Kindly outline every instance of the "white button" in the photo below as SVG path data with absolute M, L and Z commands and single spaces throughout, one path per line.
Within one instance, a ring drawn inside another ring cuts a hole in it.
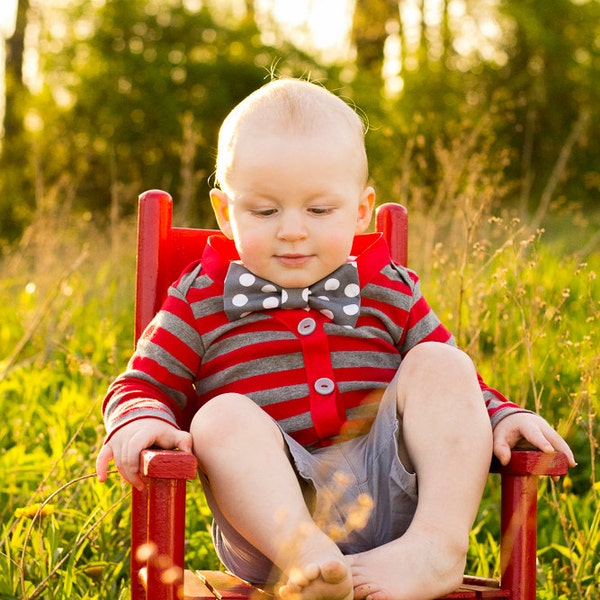
M 303 318 L 299 323 L 297 327 L 298 333 L 305 336 L 311 334 L 315 331 L 316 327 L 316 321 L 311 318 Z
M 322 395 L 328 395 L 332 393 L 335 388 L 335 384 L 331 379 L 327 378 L 320 378 L 314 383 L 314 388 L 316 392 Z

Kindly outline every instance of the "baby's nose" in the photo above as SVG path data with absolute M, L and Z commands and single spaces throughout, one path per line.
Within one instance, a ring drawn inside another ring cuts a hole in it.
M 278 237 L 281 239 L 290 240 L 295 240 L 304 238 L 307 234 L 307 229 L 303 218 L 299 215 L 291 213 L 282 217 L 278 233 Z

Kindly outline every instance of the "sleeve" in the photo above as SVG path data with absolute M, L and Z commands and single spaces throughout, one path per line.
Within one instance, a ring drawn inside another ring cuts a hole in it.
M 419 279 L 416 273 L 407 270 L 411 283 L 413 293 L 412 302 L 407 319 L 407 323 L 400 350 L 403 357 L 412 348 L 420 343 L 432 341 L 449 344 L 457 348 L 456 340 L 451 333 L 441 322 L 429 305 L 421 292 Z M 511 414 L 519 412 L 531 412 L 509 401 L 498 391 L 487 385 L 479 373 L 476 373 L 492 426 L 495 427 L 499 421 Z
M 165 303 L 141 336 L 126 370 L 110 386 L 104 399 L 102 407 L 108 440 L 115 431 L 127 424 L 142 418 L 157 418 L 178 427 L 184 411 L 196 398 L 194 382 L 200 366 L 203 350 L 200 336 L 194 326 L 195 319 L 189 302 L 177 287 L 171 287 Z

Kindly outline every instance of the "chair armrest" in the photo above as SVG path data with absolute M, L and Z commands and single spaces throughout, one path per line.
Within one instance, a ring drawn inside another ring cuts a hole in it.
M 153 479 L 179 479 L 192 480 L 196 478 L 197 474 L 197 461 L 194 455 L 176 450 L 148 449 L 142 451 L 140 461 L 140 471 L 143 476 Z
M 560 452 L 544 453 L 538 450 L 520 449 L 514 449 L 510 461 L 507 466 L 502 466 L 497 459 L 492 460 L 491 472 L 503 475 L 513 475 L 517 476 L 536 475 L 562 476 L 568 472 L 568 461 L 566 455 Z M 179 479 L 194 480 L 197 475 L 197 461 L 193 455 L 176 450 L 146 449 L 141 452 L 140 469 L 142 475 L 154 479 Z
M 538 450 L 524 449 L 513 449 L 510 462 L 506 466 L 502 466 L 496 458 L 492 461 L 491 472 L 502 475 L 517 476 L 538 475 L 559 476 L 567 474 L 568 470 L 568 460 L 565 454 L 561 452 L 545 453 Z

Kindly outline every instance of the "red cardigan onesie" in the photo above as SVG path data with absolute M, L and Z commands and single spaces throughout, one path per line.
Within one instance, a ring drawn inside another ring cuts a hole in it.
M 397 371 L 405 354 L 417 344 L 427 341 L 455 344 L 453 336 L 440 322 L 421 294 L 416 273 L 392 263 L 387 245 L 379 233 L 356 236 L 352 253 L 356 257 L 360 286 L 360 313 L 355 327 L 339 326 L 314 309 L 273 309 L 253 313 L 231 322 L 223 309 L 223 284 L 230 262 L 239 258 L 232 242 L 221 236 L 211 236 L 200 261 L 191 265 L 171 287 L 166 301 L 141 338 L 125 372 L 110 387 L 102 406 L 109 437 L 116 429 L 134 420 L 147 417 L 159 418 L 185 428 L 200 405 L 222 393 L 235 392 L 247 395 L 279 422 L 280 426 L 305 447 L 319 447 L 366 431 L 373 420 L 381 395 Z M 510 413 L 523 411 L 479 379 L 484 401 L 493 425 Z

